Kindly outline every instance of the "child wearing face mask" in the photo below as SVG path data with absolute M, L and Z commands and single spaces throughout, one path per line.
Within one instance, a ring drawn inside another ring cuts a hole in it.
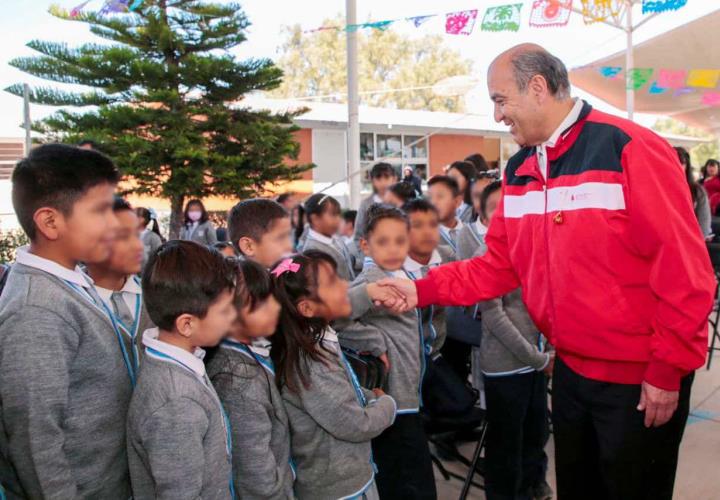
M 402 314 L 395 314 L 374 306 L 355 323 L 343 327 L 340 336 L 342 345 L 360 352 L 368 352 L 382 359 L 388 370 L 388 393 L 397 401 L 397 416 L 394 424 L 373 441 L 373 453 L 379 468 L 377 479 L 380 497 L 387 498 L 435 499 L 436 495 L 432 464 L 425 433 L 419 411 L 421 403 L 421 382 L 425 366 L 424 340 L 419 327 L 419 315 L 415 309 Z M 403 267 L 409 252 L 409 225 L 407 215 L 396 207 L 378 204 L 370 207 L 361 244 L 365 257 L 363 270 L 352 286 L 362 286 L 392 276 L 408 279 Z
M 325 253 L 314 249 L 281 260 L 272 270 L 275 294 L 282 308 L 278 330 L 274 338 L 271 354 L 276 370 L 276 380 L 285 403 L 292 432 L 292 455 L 297 468 L 295 494 L 299 499 L 326 500 L 343 498 L 378 499 L 375 483 L 375 469 L 370 441 L 391 425 L 395 417 L 396 402 L 380 389 L 368 390 L 361 387 L 353 370 L 341 351 L 335 331 L 330 326 L 331 322 L 351 314 L 347 282 L 337 275 L 335 261 Z
M 213 246 L 217 241 L 216 229 L 209 219 L 209 215 L 202 202 L 196 198 L 187 203 L 184 213 L 184 223 L 179 239 L 192 241 L 207 246 Z
M 258 263 L 248 260 L 240 260 L 239 265 L 239 283 L 235 293 L 235 305 L 238 315 L 227 336 L 219 345 L 205 357 L 208 375 L 220 398 L 227 413 L 232 433 L 232 455 L 234 484 L 239 497 L 245 499 L 264 499 L 281 500 L 293 498 L 294 473 L 290 457 L 290 427 L 284 404 L 275 382 L 275 371 L 268 349 L 254 344 L 254 340 L 272 336 L 277 326 L 280 307 L 273 294 L 272 283 L 269 273 Z

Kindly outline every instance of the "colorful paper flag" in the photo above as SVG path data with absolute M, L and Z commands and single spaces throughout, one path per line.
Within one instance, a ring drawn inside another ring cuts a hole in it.
M 144 0 L 134 0 L 132 4 L 129 7 L 129 11 L 133 11 L 139 8 L 141 5 L 143 1 Z
M 521 19 L 521 9 L 523 4 L 511 4 L 494 7 L 490 7 L 486 10 L 481 27 L 482 31 L 519 31 Z
M 642 7 L 642 13 L 644 14 L 648 13 L 663 12 L 670 10 L 676 10 L 686 5 L 687 0 L 643 0 Z
M 715 88 L 717 86 L 720 79 L 720 70 L 696 69 L 689 72 L 687 80 L 687 87 Z
M 668 89 L 659 86 L 657 81 L 654 81 L 648 89 L 648 93 L 652 95 L 662 94 L 666 92 L 667 90 Z
M 626 0 L 581 0 L 583 17 L 586 24 L 605 21 L 608 17 L 618 16 L 625 1 Z
M 381 21 L 365 23 L 361 26 L 364 28 L 378 29 L 379 30 L 384 31 L 395 21 L 393 20 L 383 20 L 385 21 Z
M 437 16 L 435 15 L 425 15 L 423 16 L 418 16 L 410 17 L 406 18 L 406 20 L 413 23 L 416 28 L 421 26 L 423 24 L 431 19 L 432 18 Z
M 572 5 L 572 0 L 534 0 L 530 17 L 529 25 L 532 27 L 561 27 L 567 25 L 570 17 Z
M 99 14 L 104 15 L 112 12 L 116 13 L 125 12 L 128 10 L 128 4 L 130 0 L 106 0 L 104 6 L 100 9 Z
M 702 97 L 702 104 L 704 105 L 711 106 L 715 107 L 720 106 L 720 92 L 710 91 L 705 91 Z
M 622 68 L 620 67 L 616 67 L 604 66 L 599 68 L 601 75 L 606 78 L 613 80 L 618 79 L 620 72 L 621 74 Z
M 694 93 L 695 89 L 687 87 L 683 87 L 675 90 L 674 95 L 676 97 L 689 94 Z
M 683 70 L 679 70 L 661 69 L 658 78 L 658 86 L 669 89 L 676 89 L 685 87 L 687 78 L 687 71 Z
M 81 13 L 83 9 L 90 1 L 91 0 L 87 0 L 82 3 L 71 9 L 70 14 L 69 14 L 71 18 L 75 18 Z
M 475 10 L 470 10 L 450 13 L 446 14 L 446 33 L 456 35 L 462 34 L 463 35 L 469 35 L 472 33 L 476 20 L 478 12 L 475 8 Z
M 628 89 L 634 90 L 638 90 L 644 86 L 650 79 L 653 73 L 653 68 L 632 68 L 626 73 L 627 77 L 626 84 Z

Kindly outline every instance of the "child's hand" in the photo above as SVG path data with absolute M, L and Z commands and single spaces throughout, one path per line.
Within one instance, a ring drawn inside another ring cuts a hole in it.
M 387 353 L 383 353 L 383 354 L 379 356 L 379 358 L 382 362 L 384 365 L 387 372 L 391 371 L 390 370 L 390 364 L 389 360 L 387 356 Z
M 371 390 L 374 394 L 376 398 L 381 398 L 379 397 L 383 396 L 387 394 L 381 389 L 379 388 L 375 388 Z
M 393 287 L 384 287 L 374 283 L 367 284 L 367 293 L 373 303 L 377 306 L 381 306 L 388 309 L 394 313 L 397 314 L 404 312 L 408 309 L 405 296 Z
M 554 367 L 555 359 L 555 351 L 551 351 L 547 353 L 549 357 L 549 361 L 545 368 L 544 367 L 543 371 L 548 377 L 552 377 Z

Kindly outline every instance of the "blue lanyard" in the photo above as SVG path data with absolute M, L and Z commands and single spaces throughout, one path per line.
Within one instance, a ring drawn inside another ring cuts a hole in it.
M 432 343 L 437 337 L 437 333 L 432 322 L 434 315 L 434 305 L 429 305 L 430 311 L 428 323 L 430 331 L 430 337 L 426 343 L 424 331 L 421 308 L 416 308 L 421 341 L 423 346 L 424 351 L 428 356 L 432 351 Z M 404 270 L 407 276 L 413 281 L 418 280 L 414 273 Z
M 113 313 L 101 299 L 99 305 L 91 294 L 72 282 L 66 280 L 65 282 L 78 293 L 86 298 L 92 304 L 108 317 L 114 330 L 119 343 L 124 363 L 128 372 L 133 389 L 136 383 L 136 375 L 134 365 L 131 361 L 126 349 L 122 334 Z
M 133 359 L 136 374 L 139 369 L 139 353 L 136 339 L 137 337 L 140 320 L 140 311 L 142 302 L 140 294 L 136 294 L 136 299 L 134 321 L 131 328 L 124 324 L 122 320 L 116 317 L 115 319 L 122 329 L 127 332 L 131 340 Z
M 226 434 L 226 451 L 227 455 L 231 460 L 232 454 L 232 438 L 230 424 L 228 417 L 217 394 L 211 384 L 203 378 L 201 382 L 211 394 L 218 404 L 222 414 L 224 426 Z M 179 365 L 196 377 L 200 378 L 194 370 L 182 362 L 175 358 L 146 345 L 146 352 L 153 357 Z M 231 469 L 229 481 L 229 487 L 232 499 L 236 498 L 233 475 Z
M 273 376 L 275 375 L 274 365 L 271 360 L 253 352 L 247 345 L 229 339 L 225 339 L 221 341 L 220 347 L 223 347 L 231 349 L 241 353 L 254 360 Z
M 343 363 L 346 372 L 350 378 L 352 384 L 356 394 L 356 398 L 362 407 L 367 407 L 367 400 L 363 392 L 356 375 L 354 371 L 349 363 L 346 358 L 339 345 L 337 345 L 337 348 L 340 358 Z
M 482 239 L 475 224 L 476 223 L 473 223 L 469 224 L 471 232 L 478 244 L 478 245 L 482 245 L 483 243 Z
M 457 245 L 452 239 L 446 231 L 445 229 L 441 228 L 440 227 L 440 232 L 442 237 L 445 241 L 453 250 L 453 251 L 457 252 Z

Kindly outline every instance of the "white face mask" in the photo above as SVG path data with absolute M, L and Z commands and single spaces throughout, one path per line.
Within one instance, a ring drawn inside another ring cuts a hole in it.
M 191 221 L 196 222 L 200 220 L 202 216 L 202 212 L 193 210 L 188 212 L 188 217 Z

